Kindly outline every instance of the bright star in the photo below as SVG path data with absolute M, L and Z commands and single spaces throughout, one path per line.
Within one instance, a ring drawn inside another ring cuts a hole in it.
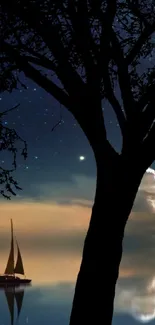
M 79 160 L 81 161 L 85 160 L 85 156 L 79 156 Z

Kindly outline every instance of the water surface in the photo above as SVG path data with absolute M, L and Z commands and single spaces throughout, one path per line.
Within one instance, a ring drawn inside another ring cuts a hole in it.
M 74 283 L 59 283 L 54 285 L 50 284 L 42 285 L 36 284 L 29 287 L 21 288 L 16 289 L 18 290 L 6 289 L 8 290 L 2 289 L 0 291 L 0 325 L 13 325 L 17 324 L 42 325 L 46 324 L 47 325 L 68 325 L 74 289 Z M 130 311 L 126 312 L 116 311 L 114 315 L 113 321 L 113 325 L 119 325 L 123 324 L 130 325 L 138 324 L 140 322 L 134 318 Z M 19 317 L 17 316 L 19 311 Z

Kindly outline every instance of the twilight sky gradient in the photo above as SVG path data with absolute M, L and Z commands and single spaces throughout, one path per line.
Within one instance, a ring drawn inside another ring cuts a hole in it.
M 10 112 L 4 121 L 5 124 L 16 129 L 19 133 L 28 143 L 28 158 L 26 162 L 19 156 L 18 161 L 18 166 L 15 176 L 23 190 L 19 192 L 17 196 L 10 201 L 1 199 L 0 212 L 0 272 L 3 273 L 8 255 L 10 235 L 10 218 L 13 219 L 15 231 L 18 240 L 24 257 L 26 275 L 32 278 L 35 286 L 46 286 L 41 302 L 48 305 L 50 314 L 50 303 L 57 302 L 57 307 L 61 301 L 61 306 L 68 304 L 68 309 L 63 309 L 62 318 L 57 324 L 68 324 L 63 320 L 69 313 L 73 296 L 74 285 L 80 264 L 83 243 L 89 221 L 95 190 L 96 169 L 93 155 L 86 139 L 74 118 L 50 96 L 37 86 L 23 77 L 29 90 L 15 91 L 11 94 L 3 93 L 0 98 L 0 111 L 7 109 L 20 102 L 20 107 L 14 111 Z M 140 318 L 143 322 L 154 317 L 155 303 L 155 175 L 151 172 L 145 174 L 137 196 L 136 201 L 127 226 L 124 243 L 124 253 L 120 271 L 120 276 L 116 293 L 114 325 L 123 324 L 131 325 L 135 324 L 135 318 Z M 121 141 L 119 127 L 111 109 L 103 103 L 104 110 L 109 139 L 116 149 L 120 151 Z M 0 159 L 1 165 L 6 167 L 10 165 L 11 160 L 9 154 L 0 153 Z M 58 120 L 62 111 L 63 123 L 51 132 L 53 126 Z M 80 160 L 80 156 L 84 156 L 85 160 Z M 31 292 L 33 298 L 35 290 Z

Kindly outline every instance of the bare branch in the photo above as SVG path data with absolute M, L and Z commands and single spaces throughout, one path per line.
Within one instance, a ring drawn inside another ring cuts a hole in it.
M 128 55 L 127 55 L 125 60 L 127 65 L 130 65 L 139 53 L 141 49 L 141 48 L 147 40 L 152 34 L 155 30 L 155 22 L 151 25 L 147 25 L 144 30 L 141 34 L 133 47 L 130 51 Z
M 57 123 L 52 127 L 51 132 L 53 132 L 57 126 L 61 125 L 62 123 L 62 110 L 60 110 L 60 117 Z
M 30 78 L 40 86 L 46 89 L 46 91 L 54 96 L 57 100 L 61 102 L 61 104 L 67 107 L 68 108 L 70 108 L 71 103 L 67 94 L 60 88 L 49 79 L 45 76 L 39 71 L 32 66 L 32 65 L 28 63 L 26 59 L 18 53 L 18 51 L 14 49 L 11 45 L 5 42 L 3 43 L 3 47 L 7 52 L 7 53 L 13 56 L 19 68 L 21 68 L 24 72 L 26 76 Z
M 13 110 L 14 110 L 20 106 L 20 104 L 18 104 L 13 107 L 7 110 L 0 113 L 0 118 L 4 115 L 5 115 L 9 112 Z
M 56 68 L 52 61 L 48 59 L 43 56 L 38 55 L 38 53 L 36 53 L 36 56 L 24 55 L 23 56 L 24 59 L 31 63 L 33 63 L 39 66 L 43 67 L 47 69 L 54 70 L 52 71 L 56 72 Z M 36 57 L 37 56 L 39 57 Z
M 124 135 L 124 131 L 126 126 L 126 119 L 120 104 L 115 95 L 110 84 L 110 77 L 109 80 L 107 79 L 105 84 L 106 96 L 113 108 L 117 118 L 122 134 L 123 135 Z
M 131 84 L 130 77 L 128 71 L 128 67 L 125 60 L 123 52 L 120 45 L 117 37 L 116 34 L 112 28 L 111 38 L 113 51 L 112 51 L 114 59 L 117 65 L 118 69 L 118 76 L 120 88 L 124 105 L 124 109 L 126 113 L 126 115 L 129 119 L 129 121 L 132 116 L 132 120 L 133 119 L 135 108 L 135 102 L 132 93 L 131 88 Z
M 151 82 L 153 83 L 148 84 L 145 88 L 146 89 L 145 91 L 139 100 L 137 104 L 137 107 L 139 111 L 142 111 L 148 102 L 152 101 L 153 98 L 154 100 L 155 87 L 155 83 Z
M 116 11 L 116 1 L 109 1 L 107 5 L 107 9 L 104 15 L 100 9 L 99 12 L 100 19 L 102 23 L 102 30 L 100 40 L 100 56 L 98 62 L 101 78 L 103 78 L 104 87 L 105 91 L 105 97 L 108 99 L 112 106 L 115 112 L 123 136 L 126 122 L 125 116 L 119 103 L 119 102 L 114 94 L 114 92 L 111 83 L 109 71 L 109 64 L 111 57 L 111 53 L 110 44 L 112 33 L 112 25 L 115 17 Z
M 70 0 L 68 4 L 68 9 L 72 25 L 73 31 L 73 39 L 75 40 L 76 46 L 78 51 L 82 57 L 86 71 L 86 76 L 89 86 L 94 89 L 97 82 L 97 75 L 99 79 L 99 76 L 97 72 L 97 66 L 94 61 L 91 51 L 91 49 L 94 55 L 95 53 L 96 58 L 95 58 L 97 63 L 99 53 L 97 53 L 97 48 L 90 31 L 90 25 L 88 17 L 88 5 L 86 0 L 81 1 L 80 0 L 78 4 L 78 8 L 77 12 L 75 9 L 75 5 L 72 0 Z
M 44 20 L 44 24 L 40 23 L 44 17 L 42 13 L 36 5 L 30 5 L 31 15 L 27 15 L 23 9 L 23 5 L 20 3 L 16 10 L 16 15 L 19 9 L 19 16 L 27 23 L 31 24 L 32 28 L 34 28 L 34 31 L 38 32 L 43 39 L 49 49 L 50 49 L 54 56 L 59 62 L 59 68 L 57 68 L 57 75 L 61 81 L 64 85 L 67 92 L 69 92 L 71 96 L 75 96 L 78 87 L 82 95 L 84 89 L 84 84 L 81 78 L 77 72 L 73 68 L 69 62 L 67 52 L 60 39 L 60 25 L 49 24 L 48 20 Z M 68 81 L 71 79 L 74 81 L 72 84 Z M 48 33 L 50 29 L 50 34 Z M 53 39 L 55 40 L 53 43 Z M 51 37 L 52 34 L 52 39 Z
M 119 123 L 122 134 L 123 136 L 124 134 L 124 133 L 126 122 L 126 118 L 124 114 L 120 104 L 115 95 L 112 87 L 109 72 L 108 67 L 104 66 L 104 76 L 103 81 L 104 79 L 105 96 L 108 100 L 112 106 L 117 117 L 118 123 Z
M 100 55 L 98 63 L 99 65 L 99 69 L 102 77 L 102 72 L 104 75 L 104 71 L 107 70 L 109 64 L 110 58 L 111 60 L 110 51 L 110 45 L 112 29 L 112 25 L 115 17 L 116 11 L 116 0 L 112 1 L 108 1 L 106 12 L 103 15 L 102 11 L 99 11 L 99 15 L 102 26 L 102 29 L 100 39 Z M 104 57 L 104 61 L 103 59 Z
M 145 27 L 149 27 L 149 23 L 145 18 L 144 16 L 140 11 L 138 7 L 138 2 L 133 1 L 129 0 L 127 1 L 128 5 L 128 6 L 131 11 L 131 13 L 135 15 L 137 19 L 138 17 L 141 22 L 142 23 L 143 23 Z

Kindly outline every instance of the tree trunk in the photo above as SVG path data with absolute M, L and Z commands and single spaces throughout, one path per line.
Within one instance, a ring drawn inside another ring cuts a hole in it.
M 70 320 L 70 325 L 96 325 L 100 324 L 111 325 L 113 313 L 113 305 L 115 293 L 115 287 L 118 276 L 120 263 L 122 255 L 122 244 L 125 225 L 132 208 L 133 204 L 140 182 L 142 176 L 137 179 L 129 167 L 129 165 L 123 168 L 120 160 L 111 159 L 107 164 L 103 159 L 99 159 L 97 163 L 97 181 L 96 194 L 89 227 L 85 240 L 81 265 L 77 280 L 73 302 L 72 310 Z

